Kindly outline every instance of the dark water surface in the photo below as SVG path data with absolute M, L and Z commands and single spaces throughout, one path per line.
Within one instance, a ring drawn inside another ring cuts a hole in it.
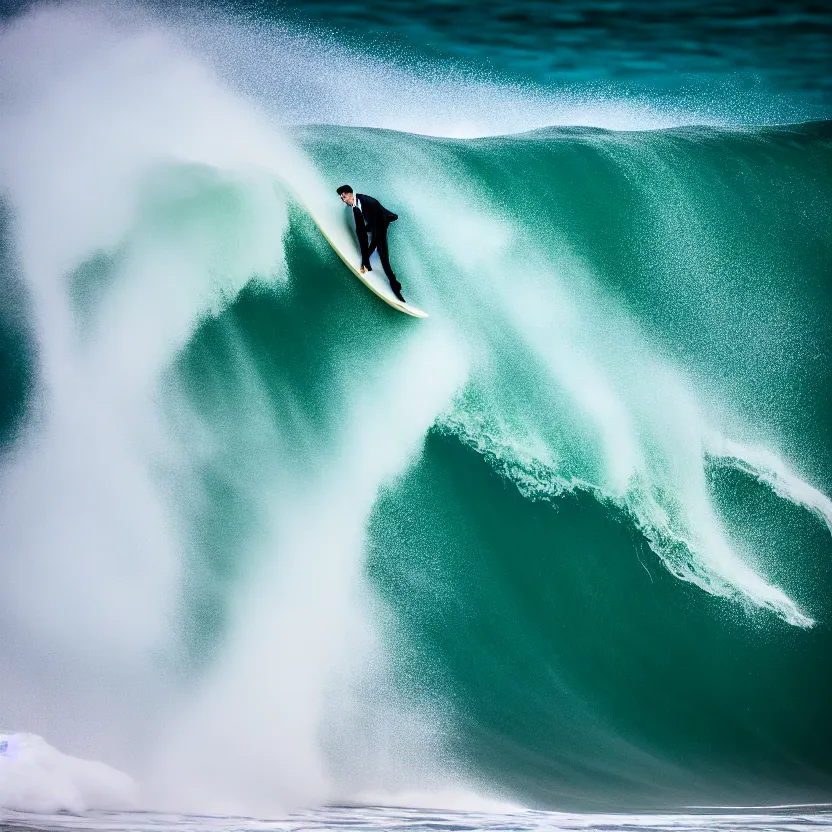
M 832 10 L 828 3 L 802 0 L 730 2 L 685 0 L 650 2 L 643 0 L 527 0 L 523 2 L 444 0 L 370 0 L 363 2 L 333 2 L 329 0 L 287 0 L 283 2 L 238 2 L 230 5 L 261 19 L 276 18 L 313 21 L 339 36 L 359 37 L 376 47 L 399 45 L 435 59 L 460 59 L 482 69 L 555 87 L 590 90 L 596 94 L 644 96 L 653 101 L 683 98 L 709 99 L 714 111 L 729 116 L 756 116 L 757 122 L 828 118 L 832 104 Z

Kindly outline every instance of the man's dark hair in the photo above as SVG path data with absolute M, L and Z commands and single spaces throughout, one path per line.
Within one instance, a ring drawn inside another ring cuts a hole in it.
M 353 193 L 352 187 L 348 185 L 343 185 L 337 188 L 337 193 L 339 196 L 348 193 Z

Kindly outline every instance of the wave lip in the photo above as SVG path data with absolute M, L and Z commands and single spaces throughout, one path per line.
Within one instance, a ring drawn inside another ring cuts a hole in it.
M 794 473 L 780 457 L 766 448 L 748 446 L 732 441 L 720 436 L 713 436 L 710 441 L 708 449 L 709 454 L 720 459 L 723 464 L 730 465 L 766 485 L 779 497 L 804 508 L 820 518 L 832 534 L 832 500 L 820 491 Z

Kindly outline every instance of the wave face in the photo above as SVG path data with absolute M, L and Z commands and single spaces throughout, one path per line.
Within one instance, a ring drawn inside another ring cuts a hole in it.
M 371 518 L 368 572 L 397 616 L 398 671 L 405 685 L 453 712 L 460 752 L 496 779 L 547 803 L 607 801 L 726 802 L 828 794 L 829 750 L 823 690 L 827 672 L 830 501 L 792 473 L 792 465 L 828 492 L 828 388 L 822 368 L 829 354 L 828 293 L 822 282 L 830 247 L 811 231 L 788 227 L 808 204 L 828 212 L 828 181 L 809 171 L 830 170 L 829 125 L 739 133 L 695 129 L 635 134 L 555 130 L 462 144 L 376 133 L 359 139 L 380 154 L 353 176 L 385 194 L 416 194 L 410 221 L 427 227 L 403 274 L 428 273 L 419 290 L 436 317 L 450 320 L 469 353 L 469 376 L 427 436 L 422 457 L 379 497 Z M 356 137 L 322 129 L 305 133 L 307 146 L 320 165 L 343 156 Z M 411 171 L 391 186 L 386 171 Z
M 241 95 L 210 62 L 222 38 L 244 37 L 227 21 L 182 39 L 178 24 L 49 7 L 12 22 L 2 33 L 2 255 L 4 303 L 0 325 L 3 583 L 0 708 L 9 729 L 38 732 L 80 757 L 101 757 L 138 777 L 150 803 L 236 811 L 461 788 L 558 808 L 823 801 L 832 795 L 829 676 L 832 569 L 832 444 L 830 434 L 832 123 L 763 128 L 675 127 L 651 131 L 561 127 L 467 140 L 358 126 L 277 126 L 271 101 Z M 405 292 L 432 316 L 417 323 L 386 308 L 349 275 L 303 208 L 344 181 L 374 195 L 401 216 L 391 233 L 392 258 Z M 505 100 L 499 90 L 469 110 L 478 118 Z

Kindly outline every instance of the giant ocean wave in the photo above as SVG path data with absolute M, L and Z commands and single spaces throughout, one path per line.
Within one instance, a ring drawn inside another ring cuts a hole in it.
M 77 756 L 102 758 L 138 777 L 149 803 L 236 811 L 458 787 L 558 808 L 825 800 L 832 786 L 828 698 L 832 565 L 829 400 L 832 129 L 828 123 L 751 129 L 646 119 L 647 130 L 559 127 L 466 139 L 389 129 L 374 98 L 376 126 L 279 124 L 280 103 L 235 89 L 209 61 L 227 28 L 189 36 L 148 16 L 115 19 L 50 6 L 7 24 L 0 49 L 3 291 L 0 522 L 4 544 L 0 708 L 4 729 L 37 732 Z M 404 292 L 432 315 L 414 323 L 377 302 L 343 267 L 304 207 L 325 205 L 345 180 L 399 212 L 390 243 Z M 516 128 L 538 127 L 547 108 L 537 100 L 533 119 Z

